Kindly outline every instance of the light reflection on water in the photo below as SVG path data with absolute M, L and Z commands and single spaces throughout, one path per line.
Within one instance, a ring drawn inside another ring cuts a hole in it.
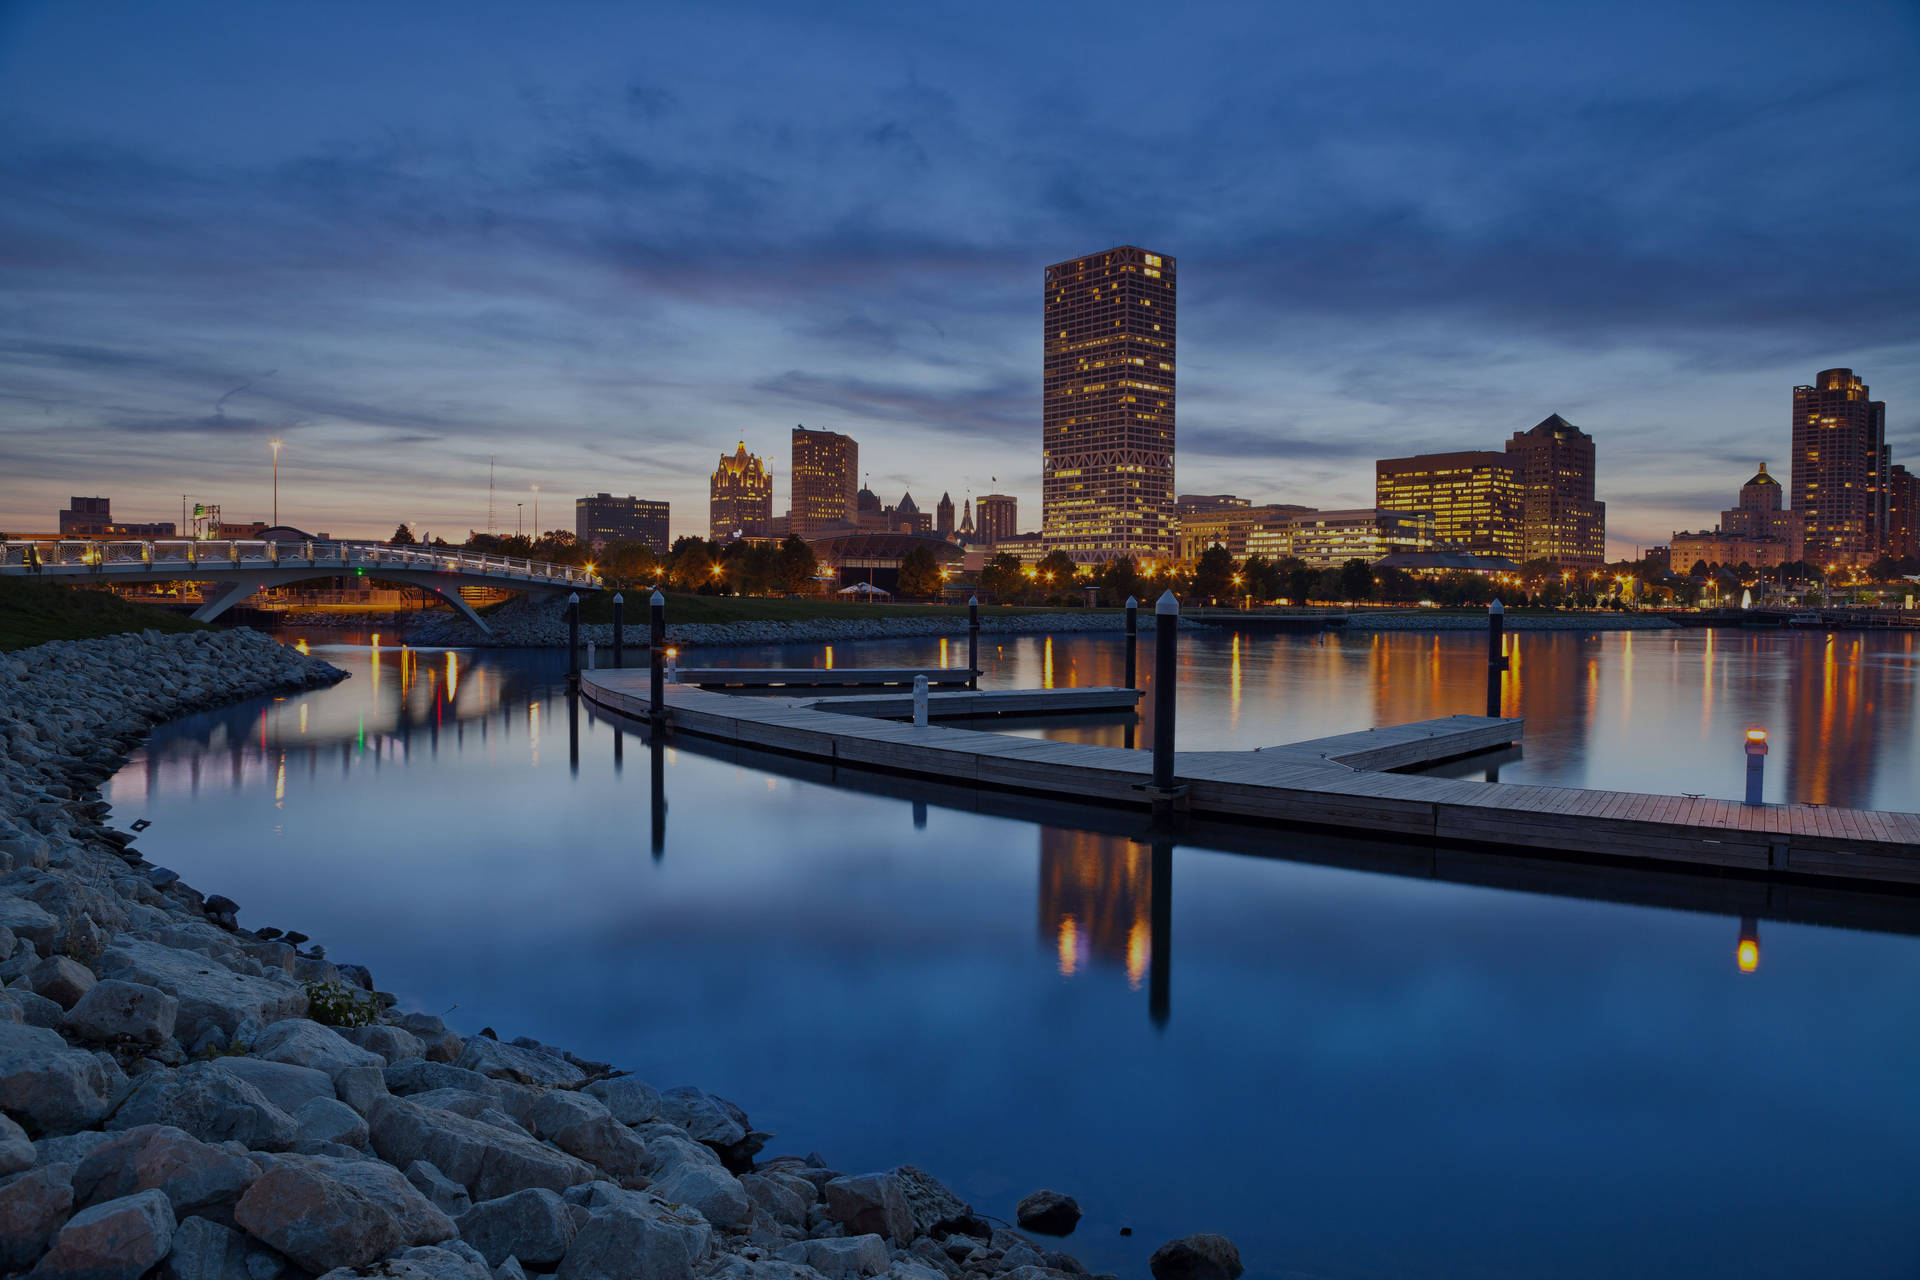
M 115 820 L 155 819 L 138 844 L 151 858 L 243 903 L 243 921 L 304 929 L 416 1006 L 578 1047 L 668 1085 L 693 1081 L 738 1099 L 786 1150 L 819 1149 L 850 1170 L 919 1162 L 998 1215 L 1040 1184 L 1073 1191 L 1090 1215 L 1068 1246 L 1097 1268 L 1144 1275 L 1146 1254 L 1168 1235 L 1212 1228 L 1238 1239 L 1253 1275 L 1905 1275 L 1919 1241 L 1909 1188 L 1920 1184 L 1920 1130 L 1906 1065 L 1920 1044 L 1910 1012 L 1920 913 L 1910 902 L 1661 873 L 1525 867 L 1495 856 L 1244 828 L 1195 827 L 1176 849 L 1129 816 L 1076 811 L 1055 798 L 993 797 L 686 740 L 666 749 L 566 697 L 559 656 L 326 648 L 355 678 L 330 691 L 244 705 L 170 725 L 110 785 Z M 1774 729 L 1770 792 L 1914 808 L 1913 644 L 1908 637 L 1515 633 L 1509 709 L 1529 717 L 1525 751 L 1497 764 L 1502 779 L 1738 793 L 1748 722 Z M 1193 748 L 1259 745 L 1481 708 L 1484 651 L 1472 635 L 1302 639 L 1202 635 L 1182 645 L 1181 736 Z M 987 686 L 1120 683 L 1124 655 L 1116 636 L 983 643 Z M 839 648 L 840 665 L 933 663 L 941 649 L 931 640 Z M 817 648 L 703 653 L 702 661 L 825 663 Z M 1119 745 L 1126 728 L 1112 720 L 1046 731 Z

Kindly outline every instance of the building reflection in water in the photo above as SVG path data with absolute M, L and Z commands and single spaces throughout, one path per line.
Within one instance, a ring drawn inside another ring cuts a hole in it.
M 1059 975 L 1071 979 L 1098 969 L 1123 973 L 1129 989 L 1149 988 L 1150 1013 L 1156 1024 L 1165 1024 L 1170 1012 L 1171 840 L 1155 838 L 1151 843 L 1079 830 L 1043 827 L 1039 828 L 1039 937 L 1052 954 Z

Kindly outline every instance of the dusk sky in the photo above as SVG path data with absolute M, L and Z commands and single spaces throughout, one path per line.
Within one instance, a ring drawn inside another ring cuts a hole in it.
M 1370 506 L 1376 456 L 1487 447 L 1557 411 L 1595 436 L 1613 555 L 1713 522 L 1762 458 L 1786 472 L 1792 385 L 1849 365 L 1885 400 L 1895 461 L 1920 462 L 1920 5 L 1892 3 L 836 5 L 0 3 L 0 530 L 46 532 L 70 494 L 108 494 L 120 519 L 178 519 L 182 493 L 245 520 L 269 514 L 269 439 L 282 437 L 281 519 L 339 535 L 386 535 L 401 519 L 456 540 L 487 525 L 488 455 L 497 455 L 499 527 L 538 482 L 544 527 L 572 527 L 572 497 L 599 489 L 670 500 L 675 534 L 706 531 L 707 474 L 738 439 L 767 458 L 786 509 L 788 432 L 797 422 L 851 433 L 883 498 L 1014 492 L 1025 528 L 1038 528 L 1042 271 L 1046 263 L 1128 242 L 1179 258 L 1178 489 L 1329 507 Z

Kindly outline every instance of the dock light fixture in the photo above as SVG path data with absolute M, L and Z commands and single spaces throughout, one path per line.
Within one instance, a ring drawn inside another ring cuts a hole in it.
M 1753 728 L 1745 733 L 1745 751 L 1747 759 L 1745 804 L 1752 806 L 1762 805 L 1764 762 L 1767 751 L 1767 733 L 1765 729 Z

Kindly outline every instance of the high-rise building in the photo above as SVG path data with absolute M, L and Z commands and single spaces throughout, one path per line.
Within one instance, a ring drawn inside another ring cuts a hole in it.
M 823 430 L 810 430 L 798 425 L 792 433 L 790 531 L 805 538 L 857 525 L 858 445 L 850 436 Z
M 631 495 L 621 497 L 604 493 L 576 498 L 575 534 L 579 542 L 591 546 L 597 552 L 611 542 L 624 541 L 640 543 L 657 554 L 665 554 L 669 548 L 669 503 L 643 500 Z
M 715 542 L 727 542 L 737 538 L 762 539 L 767 538 L 772 516 L 773 479 L 758 456 L 748 453 L 741 441 L 734 455 L 722 455 L 710 481 L 710 537 Z
M 176 526 L 173 522 L 117 523 L 112 518 L 110 497 L 70 497 L 70 506 L 58 512 L 58 527 L 61 537 L 84 538 L 118 537 L 136 539 L 170 538 L 176 535 Z
M 1599 569 L 1605 562 L 1605 504 L 1595 500 L 1595 448 L 1593 438 L 1555 413 L 1525 432 L 1516 432 L 1506 444 L 1522 495 L 1522 525 L 1518 560 L 1547 559 L 1563 569 Z
M 1738 505 L 1721 513 L 1721 522 L 1714 530 L 1699 532 L 1675 531 L 1670 542 L 1672 562 L 1683 574 L 1698 562 L 1731 567 L 1745 564 L 1762 570 L 1805 558 L 1800 513 L 1783 508 L 1781 488 L 1762 461 L 1756 474 L 1740 488 Z
M 1490 451 L 1464 451 L 1380 460 L 1376 464 L 1376 508 L 1385 511 L 1430 513 L 1433 518 L 1433 537 L 1438 545 L 1457 547 L 1476 554 L 1517 557 L 1521 547 L 1524 503 L 1513 457 L 1505 453 Z
M 1886 403 L 1870 400 L 1868 387 L 1847 368 L 1820 371 L 1814 384 L 1793 388 L 1793 431 L 1792 506 L 1804 520 L 1805 559 L 1817 565 L 1864 565 L 1878 556 L 1886 534 L 1889 459 L 1885 438 Z
M 1886 554 L 1896 558 L 1920 557 L 1920 477 L 1903 465 L 1894 465 L 1889 468 Z
M 1017 504 L 1015 497 L 999 494 L 988 494 L 977 501 L 977 517 L 978 540 L 990 546 L 997 542 L 1013 537 L 1018 533 Z
M 955 508 L 948 493 L 944 492 L 936 506 L 936 516 L 935 531 L 941 538 L 951 538 L 955 532 Z
M 1086 564 L 1122 557 L 1165 560 L 1174 555 L 1176 522 L 1174 500 L 1176 345 L 1175 260 L 1131 245 L 1051 265 L 1045 270 L 1042 523 L 1045 545 Z

